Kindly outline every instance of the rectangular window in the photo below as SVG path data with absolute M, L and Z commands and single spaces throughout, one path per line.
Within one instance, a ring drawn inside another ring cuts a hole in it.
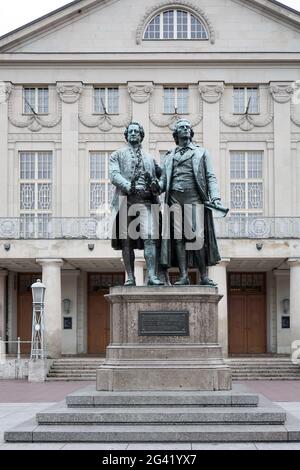
M 35 114 L 33 113 L 42 114 L 47 114 L 49 111 L 49 92 L 48 88 L 23 88 L 23 109 L 25 114 Z
M 119 114 L 119 88 L 115 87 L 116 88 L 94 88 L 94 113 L 104 114 L 105 110 L 109 114 Z
M 232 216 L 239 218 L 248 217 L 256 217 L 263 214 L 264 205 L 263 196 L 263 151 L 233 151 L 230 153 L 231 199 L 231 204 Z
M 20 200 L 21 237 L 28 238 L 48 238 L 50 231 L 50 227 L 52 212 L 52 179 L 53 169 L 52 152 L 20 152 L 20 165 L 19 176 Z
M 110 182 L 108 173 L 110 154 L 110 152 L 90 152 L 90 199 L 90 211 L 92 215 L 100 213 L 107 213 L 109 210 L 114 190 L 114 186 Z
M 183 114 L 188 114 L 188 105 L 189 91 L 187 87 L 164 87 L 164 113 L 169 114 L 176 114 L 174 113 Z
M 233 91 L 234 103 L 234 113 L 239 114 L 244 114 L 247 110 L 249 114 L 259 114 L 259 91 L 257 87 L 235 87 Z

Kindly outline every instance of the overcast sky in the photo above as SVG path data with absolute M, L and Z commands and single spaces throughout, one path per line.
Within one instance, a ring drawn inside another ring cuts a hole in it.
M 27 23 L 56 9 L 70 2 L 70 1 L 65 0 L 0 0 L 0 36 Z M 300 11 L 300 0 L 282 0 L 280 2 Z

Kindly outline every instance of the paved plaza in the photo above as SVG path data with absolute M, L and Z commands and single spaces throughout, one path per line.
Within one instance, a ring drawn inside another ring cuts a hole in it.
M 0 385 L 0 450 L 130 450 L 206 450 L 300 450 L 300 443 L 216 443 L 212 444 L 202 443 L 129 443 L 104 443 L 100 444 L 90 443 L 23 443 L 13 444 L 4 442 L 4 431 L 34 417 L 36 413 L 44 410 L 56 403 L 63 401 L 66 395 L 87 386 L 94 382 L 51 382 L 39 384 L 33 384 L 26 381 L 9 381 L 1 380 Z M 248 387 L 250 391 L 260 393 L 279 405 L 287 412 L 300 419 L 300 381 L 250 381 L 242 383 Z

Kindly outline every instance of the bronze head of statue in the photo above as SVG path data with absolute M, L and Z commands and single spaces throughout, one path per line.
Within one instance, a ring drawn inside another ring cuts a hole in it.
M 192 140 L 194 136 L 194 132 L 191 125 L 190 121 L 189 121 L 185 119 L 181 119 L 176 122 L 173 132 L 173 137 L 177 145 L 181 145 L 185 143 L 189 144 Z
M 135 144 L 136 142 L 137 135 L 140 144 L 144 140 L 145 134 L 144 128 L 137 122 L 134 121 L 129 123 L 124 132 L 124 135 L 127 142 Z

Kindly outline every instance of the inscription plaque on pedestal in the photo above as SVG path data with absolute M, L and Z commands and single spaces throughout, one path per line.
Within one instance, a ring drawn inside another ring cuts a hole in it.
M 150 311 L 146 312 L 140 311 L 138 318 L 138 336 L 189 336 L 189 313 L 186 311 L 178 312 L 174 311 L 168 312 Z

